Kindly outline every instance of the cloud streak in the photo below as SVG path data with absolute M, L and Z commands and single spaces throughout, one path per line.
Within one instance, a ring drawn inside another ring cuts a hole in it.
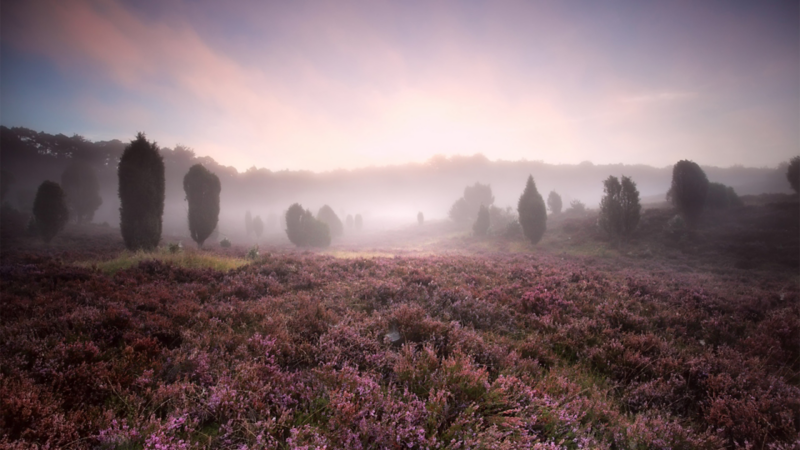
M 709 148 L 724 134 L 769 133 L 771 164 L 785 159 L 798 145 L 796 126 L 787 121 L 800 115 L 787 96 L 796 95 L 797 53 L 792 45 L 774 48 L 786 34 L 770 33 L 774 17 L 727 13 L 689 3 L 666 7 L 591 10 L 590 5 L 566 3 L 554 5 L 510 2 L 497 6 L 458 3 L 326 2 L 280 4 L 249 2 L 221 6 L 214 2 L 125 3 L 115 0 L 18 2 L 4 8 L 2 43 L 52 62 L 68 91 L 72 79 L 84 80 L 74 102 L 89 129 L 132 134 L 142 128 L 167 146 L 180 142 L 241 170 L 251 166 L 321 170 L 428 160 L 433 154 L 472 154 L 480 151 L 493 159 L 540 159 L 552 162 L 638 162 L 662 165 L 691 154 L 705 164 L 757 163 L 739 143 L 734 151 Z M 690 30 L 677 37 L 668 19 Z M 667 146 L 682 134 L 681 149 Z M 751 67 L 747 57 L 759 57 L 759 67 Z M 48 130 L 47 124 L 24 124 Z M 767 89 L 771 82 L 782 95 Z

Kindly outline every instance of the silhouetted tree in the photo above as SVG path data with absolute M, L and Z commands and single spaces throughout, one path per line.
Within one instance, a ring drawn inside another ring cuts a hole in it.
M 200 164 L 194 164 L 184 176 L 183 185 L 188 203 L 188 223 L 192 239 L 202 248 L 203 243 L 217 226 L 220 208 L 220 197 L 221 187 L 219 177 Z
M 247 209 L 245 216 L 245 227 L 246 235 L 249 236 L 253 231 L 252 225 L 253 223 L 253 219 L 250 211 L 248 210 Z
M 424 216 L 422 212 L 420 210 L 417 215 L 417 219 L 418 225 L 423 225 L 424 221 Z
M 710 182 L 708 188 L 705 207 L 712 209 L 723 209 L 735 206 L 741 206 L 743 203 L 732 187 L 716 182 Z
M 488 207 L 493 206 L 494 198 L 490 185 L 486 185 L 476 182 L 474 185 L 465 187 L 463 196 L 454 203 L 449 212 L 449 217 L 457 223 L 466 224 L 472 223 L 476 218 L 481 205 Z
M 330 234 L 331 238 L 341 236 L 343 233 L 343 226 L 342 222 L 330 206 L 324 205 L 318 212 L 316 218 L 329 226 Z
M 473 210 L 476 215 L 481 205 L 488 207 L 494 204 L 494 197 L 492 193 L 491 186 L 488 184 L 484 185 L 477 182 L 472 186 L 465 187 L 463 197 L 472 212 Z
M 350 214 L 348 214 L 346 218 L 346 226 L 348 230 L 351 230 L 353 228 L 354 224 L 354 220 L 352 215 Z
M 519 221 L 524 233 L 525 237 L 535 244 L 541 240 L 546 229 L 546 222 L 547 218 L 546 207 L 543 199 L 538 191 L 531 174 L 528 179 L 524 190 L 518 202 L 518 207 Z
M 33 216 L 37 233 L 47 243 L 64 228 L 69 218 L 69 214 L 64 193 L 62 189 L 57 183 L 50 181 L 44 181 L 39 187 L 37 191 L 33 206 Z
M 628 236 L 636 229 L 640 218 L 641 208 L 639 200 L 639 193 L 634 182 L 628 177 L 622 176 L 622 184 L 615 176 L 611 176 L 603 182 L 605 195 L 601 200 L 598 222 L 601 229 L 613 236 Z
M 321 221 L 316 219 L 309 210 L 304 210 L 300 204 L 295 203 L 286 211 L 287 236 L 293 244 L 303 247 L 303 246 L 324 247 L 330 245 L 330 233 L 328 225 Z
M 264 225 L 262 220 L 260 216 L 256 216 L 252 221 L 252 230 L 258 240 L 261 237 L 264 229 Z
M 96 173 L 92 166 L 85 162 L 81 161 L 76 161 L 69 165 L 62 174 L 61 179 L 61 185 L 66 195 L 67 202 L 71 209 L 74 213 L 78 223 L 89 222 L 91 221 L 96 211 L 102 203 L 102 199 L 99 194 L 99 185 Z
M 800 193 L 800 156 L 794 156 L 790 161 L 787 171 L 786 176 L 792 188 L 796 193 Z
M 287 236 L 291 242 L 297 246 L 301 246 L 305 244 L 305 239 L 301 223 L 304 212 L 304 210 L 300 204 L 295 203 L 288 209 L 285 215 L 287 228 L 286 230 Z
M 157 246 L 161 238 L 165 193 L 165 172 L 163 160 L 155 143 L 148 142 L 144 134 L 140 132 L 135 139 L 127 146 L 120 159 L 118 167 L 120 210 L 120 228 L 126 247 L 130 250 L 151 250 Z
M 362 229 L 363 225 L 363 220 L 361 214 L 356 214 L 354 221 L 354 225 L 356 230 L 359 231 Z
M 705 205 L 709 182 L 703 170 L 694 162 L 687 160 L 680 160 L 673 168 L 673 174 L 671 187 L 667 194 L 667 198 L 677 209 L 684 217 L 685 221 L 692 227 L 696 224 L 697 220 L 702 212 Z
M 481 205 L 479 209 L 478 215 L 476 220 L 473 226 L 473 231 L 475 235 L 480 236 L 485 236 L 487 233 L 490 226 L 490 219 L 489 210 L 485 205 Z
M 554 191 L 550 191 L 547 201 L 547 205 L 550 210 L 553 214 L 559 214 L 562 210 L 562 205 L 563 207 L 561 196 Z
M 450 219 L 457 223 L 461 223 L 461 224 L 469 222 L 471 216 L 471 212 L 469 206 L 463 197 L 457 200 L 451 207 L 449 214 Z

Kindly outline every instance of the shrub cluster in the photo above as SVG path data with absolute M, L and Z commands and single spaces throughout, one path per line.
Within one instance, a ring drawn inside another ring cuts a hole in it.
M 287 235 L 290 241 L 297 246 L 304 247 L 308 246 L 313 247 L 326 247 L 330 244 L 331 238 L 329 228 L 327 224 L 315 218 L 309 210 L 304 210 L 300 204 L 295 203 L 287 210 L 286 215 Z M 356 219 L 357 229 L 359 225 L 360 214 Z
M 613 236 L 629 236 L 637 227 L 640 219 L 641 209 L 639 198 L 639 193 L 634 182 L 629 177 L 623 176 L 621 181 L 612 175 L 604 181 L 604 196 L 601 200 L 598 222 L 601 229 Z
M 705 207 L 711 209 L 723 209 L 743 205 L 742 201 L 733 188 L 717 182 L 710 182 L 708 186 Z

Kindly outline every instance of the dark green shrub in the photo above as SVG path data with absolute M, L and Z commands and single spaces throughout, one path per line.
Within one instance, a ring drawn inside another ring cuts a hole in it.
M 709 183 L 705 173 L 696 163 L 686 160 L 680 160 L 673 168 L 673 174 L 671 187 L 667 194 L 667 198 L 683 216 L 691 228 L 695 225 L 704 208 L 708 191 Z
M 120 223 L 121 233 L 126 246 L 130 250 L 153 250 L 161 239 L 165 191 L 165 172 L 163 160 L 155 143 L 149 143 L 143 133 L 138 133 L 136 138 L 126 148 L 121 157 L 118 168 L 120 209 Z
M 550 191 L 547 202 L 548 209 L 554 214 L 559 214 L 562 210 L 563 205 L 562 200 L 559 194 L 554 191 Z
M 742 206 L 743 203 L 732 187 L 716 182 L 710 182 L 708 188 L 705 206 L 711 209 L 723 209 L 736 206 Z
M 290 241 L 297 246 L 303 247 L 307 246 L 318 247 L 327 247 L 330 243 L 330 232 L 327 224 L 315 218 L 309 210 L 304 210 L 300 204 L 295 203 L 286 212 L 287 235 Z
M 473 226 L 473 232 L 478 236 L 484 236 L 487 234 L 490 224 L 490 217 L 488 208 L 484 205 L 481 205 L 479 209 L 478 215 L 476 220 Z
M 529 176 L 524 191 L 519 200 L 518 207 L 519 221 L 525 237 L 535 244 L 541 240 L 546 229 L 546 225 L 547 215 L 544 201 L 537 189 L 532 176 Z
M 786 176 L 792 188 L 796 193 L 800 193 L 800 156 L 794 156 L 790 161 L 787 171 Z
M 605 194 L 601 201 L 598 222 L 601 229 L 613 236 L 628 236 L 637 228 L 640 217 L 641 209 L 638 191 L 634 182 L 628 177 L 622 176 L 622 183 L 613 175 L 604 181 L 604 190 Z
M 343 233 L 343 224 L 339 218 L 330 206 L 324 205 L 318 212 L 316 218 L 320 221 L 328 225 L 330 232 L 330 237 L 340 237 Z
M 232 244 L 231 243 L 229 239 L 225 238 L 223 238 L 220 242 L 220 246 L 223 248 L 230 248 Z
M 216 227 L 218 222 L 220 207 L 220 199 L 221 185 L 218 177 L 200 164 L 194 164 L 183 178 L 183 185 L 188 203 L 188 224 L 192 239 L 201 247 L 205 241 Z
M 61 187 L 57 183 L 50 181 L 44 181 L 39 187 L 37 191 L 33 206 L 33 217 L 35 221 L 35 225 L 38 235 L 48 244 L 55 235 L 63 229 L 69 218 L 69 214 L 64 193 Z
M 65 193 L 68 205 L 74 213 L 78 223 L 91 222 L 95 212 L 102 203 L 102 199 L 99 194 L 99 183 L 94 169 L 88 163 L 76 161 L 69 165 L 62 174 L 61 179 L 61 185 Z

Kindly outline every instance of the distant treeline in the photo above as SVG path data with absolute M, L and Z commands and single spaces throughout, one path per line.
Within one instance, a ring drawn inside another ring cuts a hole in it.
M 408 222 L 414 222 L 418 211 L 422 211 L 428 219 L 445 218 L 453 201 L 459 198 L 465 186 L 478 182 L 491 185 L 498 207 L 516 205 L 520 190 L 531 173 L 542 192 L 557 190 L 567 205 L 573 200 L 580 200 L 590 207 L 597 207 L 603 194 L 603 181 L 611 174 L 622 174 L 635 179 L 644 203 L 664 201 L 672 177 L 672 165 L 660 168 L 643 165 L 597 165 L 587 162 L 575 165 L 556 165 L 533 161 L 490 161 L 482 155 L 467 157 L 434 157 L 426 163 L 332 171 L 320 173 L 305 171 L 274 171 L 254 167 L 242 173 L 231 167 L 222 166 L 210 157 L 198 157 L 190 148 L 179 146 L 173 148 L 161 147 L 166 173 L 166 190 L 165 225 L 186 226 L 186 205 L 182 181 L 190 166 L 200 163 L 217 175 L 223 187 L 221 195 L 222 215 L 229 214 L 240 219 L 246 210 L 282 215 L 292 203 L 298 202 L 314 210 L 327 203 L 339 213 L 363 211 L 368 215 L 408 215 Z M 127 143 L 119 140 L 92 142 L 80 136 L 53 135 L 24 128 L 0 127 L 0 167 L 12 178 L 5 200 L 21 210 L 31 210 L 37 186 L 45 180 L 59 180 L 65 168 L 74 160 L 86 161 L 96 170 L 103 202 L 94 218 L 95 222 L 119 223 L 119 211 L 117 165 Z M 791 191 L 785 177 L 786 165 L 777 168 L 703 167 L 709 179 L 732 187 L 741 195 Z

